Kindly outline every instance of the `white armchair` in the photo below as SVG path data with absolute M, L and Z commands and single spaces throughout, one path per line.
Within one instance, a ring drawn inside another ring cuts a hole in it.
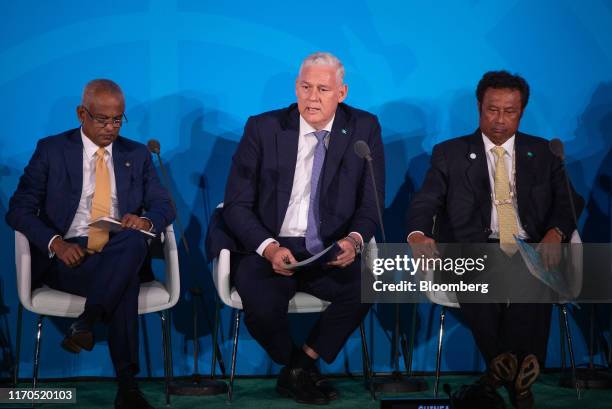
M 15 253 L 17 288 L 20 302 L 18 313 L 15 374 L 13 382 L 18 383 L 19 371 L 19 356 L 21 340 L 21 321 L 23 308 L 39 315 L 37 326 L 37 332 L 34 355 L 33 380 L 33 389 L 37 386 L 43 320 L 45 316 L 66 317 L 72 318 L 77 317 L 83 312 L 86 301 L 84 297 L 52 289 L 45 286 L 32 290 L 31 285 L 31 259 L 29 242 L 22 233 L 15 231 Z M 170 224 L 162 235 L 163 247 L 163 254 L 165 261 L 165 282 L 154 281 L 142 283 L 140 289 L 138 301 L 138 314 L 143 314 L 159 312 L 162 325 L 166 403 L 169 403 L 168 385 L 172 374 L 172 363 L 170 343 L 170 330 L 167 310 L 173 307 L 178 301 L 180 294 L 180 273 L 178 259 L 178 252 L 173 228 Z
M 222 302 L 229 307 L 235 309 L 232 357 L 231 364 L 230 380 L 228 390 L 227 400 L 231 403 L 233 391 L 233 383 L 235 375 L 238 339 L 241 315 L 243 307 L 240 296 L 235 288 L 231 286 L 230 279 L 230 251 L 227 249 L 222 249 L 218 257 L 213 260 L 212 265 L 212 277 L 219 297 Z M 299 292 L 290 300 L 288 307 L 288 313 L 306 313 L 321 312 L 325 310 L 330 303 L 307 293 Z M 363 323 L 360 326 L 360 332 L 362 347 L 362 354 L 364 366 L 364 377 L 366 382 L 368 382 L 370 371 L 370 364 Z M 375 246 L 369 245 L 370 252 L 375 251 Z M 374 238 L 370 244 L 375 244 Z M 215 368 L 215 361 L 211 366 Z M 214 325 L 219 326 L 218 321 Z

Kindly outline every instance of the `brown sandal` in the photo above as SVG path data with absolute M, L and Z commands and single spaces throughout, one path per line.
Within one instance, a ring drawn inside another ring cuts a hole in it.
M 521 364 L 513 387 L 510 391 L 510 400 L 513 406 L 518 409 L 532 409 L 534 405 L 534 398 L 532 393 L 530 387 L 536 380 L 540 372 L 539 364 L 537 359 L 532 353 L 524 358 Z
M 489 373 L 495 387 L 501 386 L 505 384 L 512 383 L 517 375 L 518 363 L 516 356 L 509 352 L 505 352 L 492 359 L 489 366 Z
M 519 369 L 515 382 L 515 387 L 517 395 L 526 390 L 535 382 L 540 373 L 540 369 L 538 361 L 535 355 L 531 354 L 525 357 L 522 362 Z

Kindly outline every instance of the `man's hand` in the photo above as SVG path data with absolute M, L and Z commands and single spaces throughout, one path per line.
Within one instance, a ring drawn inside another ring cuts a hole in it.
M 52 242 L 50 246 L 51 251 L 67 266 L 71 268 L 77 267 L 82 262 L 86 255 L 85 250 L 75 243 L 70 243 L 65 241 L 60 237 L 56 237 Z
M 129 214 L 125 214 L 121 220 L 121 224 L 123 228 L 124 228 L 149 231 L 152 226 L 148 220 L 132 214 L 127 213 Z
M 410 235 L 408 241 L 413 253 L 413 258 L 418 258 L 422 256 L 428 259 L 431 258 L 437 258 L 439 255 L 435 240 L 419 232 Z
M 274 271 L 278 274 L 286 276 L 292 276 L 294 272 L 285 268 L 285 264 L 292 264 L 297 262 L 289 249 L 282 247 L 277 243 L 273 242 L 268 245 L 264 250 L 263 255 L 272 265 Z
M 560 234 L 553 228 L 548 231 L 538 246 L 538 251 L 540 252 L 544 266 L 548 270 L 552 269 L 558 265 L 561 259 L 561 244 L 562 238 Z
M 331 267 L 336 267 L 343 268 L 351 264 L 355 260 L 356 256 L 356 252 L 355 245 L 350 239 L 344 238 L 337 242 L 338 246 L 341 248 L 341 252 L 337 255 L 335 260 L 326 264 Z M 358 237 L 354 239 L 359 240 Z

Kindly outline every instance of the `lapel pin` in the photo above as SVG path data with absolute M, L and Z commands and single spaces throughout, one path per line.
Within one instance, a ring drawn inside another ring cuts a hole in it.
M 474 153 L 470 153 L 469 157 L 473 160 L 474 159 L 476 159 L 477 155 Z
M 132 164 L 128 161 L 129 162 L 125 162 L 125 166 L 128 167 L 132 166 L 130 165 Z
M 341 132 L 346 135 L 347 134 L 347 130 L 346 129 L 342 129 Z
M 528 153 L 527 151 L 527 156 L 531 158 L 532 157 L 535 155 L 530 151 Z

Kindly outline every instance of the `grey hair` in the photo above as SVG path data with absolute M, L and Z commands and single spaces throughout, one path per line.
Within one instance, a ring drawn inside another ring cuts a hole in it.
M 85 86 L 83 91 L 81 104 L 85 106 L 90 106 L 91 102 L 94 100 L 94 96 L 99 93 L 102 92 L 119 96 L 124 100 L 124 95 L 119 85 L 113 81 L 108 79 L 95 79 L 88 82 Z
M 320 65 L 331 66 L 336 68 L 336 78 L 340 85 L 344 83 L 343 82 L 345 71 L 344 67 L 342 63 L 337 57 L 332 54 L 328 52 L 316 52 L 311 54 L 304 59 L 300 67 L 299 76 L 301 76 L 303 69 L 308 66 L 316 65 Z

